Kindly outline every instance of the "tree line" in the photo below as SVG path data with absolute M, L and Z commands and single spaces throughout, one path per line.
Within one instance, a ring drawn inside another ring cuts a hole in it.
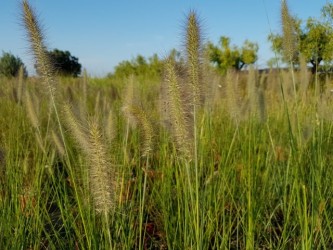
M 333 53 L 333 3 L 328 2 L 323 7 L 321 11 L 321 17 L 317 19 L 310 17 L 305 21 L 300 19 L 295 16 L 291 16 L 288 27 L 290 29 L 291 39 L 286 39 L 282 30 L 281 33 L 272 33 L 268 35 L 268 40 L 271 44 L 271 48 L 275 53 L 276 56 L 267 62 L 268 67 L 279 67 L 282 65 L 291 65 L 296 68 L 303 59 L 311 68 L 312 73 L 320 71 L 332 71 Z M 221 36 L 217 44 L 209 42 L 205 45 L 205 49 L 208 61 L 219 73 L 224 74 L 230 68 L 237 70 L 241 70 L 254 63 L 258 60 L 258 51 L 259 47 L 256 42 L 245 40 L 242 46 L 232 45 L 230 37 Z M 162 72 L 163 60 L 156 55 L 146 58 L 142 54 L 131 60 L 126 60 L 121 62 L 115 67 L 113 72 L 108 74 L 108 77 L 125 77 L 130 75 L 159 76 Z M 71 55 L 70 51 L 64 51 L 55 49 L 47 52 L 54 65 L 54 69 L 58 75 L 76 77 L 80 75 L 82 67 L 77 57 Z M 25 76 L 27 72 L 22 60 L 8 52 L 4 52 L 0 58 L 0 76 L 12 77 L 18 74 L 20 67 L 23 67 Z M 180 66 L 182 62 L 181 54 L 174 49 L 170 52 L 175 58 L 177 62 Z M 292 46 L 293 50 L 292 55 L 285 56 L 286 46 Z M 286 45 L 286 40 L 288 40 L 289 45 Z
M 57 49 L 47 52 L 48 55 L 54 67 L 53 71 L 54 70 L 58 75 L 76 77 L 80 75 L 82 66 L 79 62 L 79 59 L 76 57 L 71 55 L 70 51 L 64 51 Z M 8 52 L 2 52 L 2 56 L 0 58 L 0 76 L 13 77 L 17 76 L 20 69 L 22 67 L 24 71 L 24 75 L 27 76 L 27 71 L 25 66 L 21 59 Z

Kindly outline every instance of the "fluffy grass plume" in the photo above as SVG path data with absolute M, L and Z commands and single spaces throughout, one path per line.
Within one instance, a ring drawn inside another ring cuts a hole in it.
M 135 120 L 135 121 L 138 126 L 139 127 L 142 140 L 141 145 L 141 155 L 145 157 L 149 155 L 153 148 L 154 130 L 152 125 L 147 114 L 144 110 L 139 107 L 135 106 L 129 106 L 125 108 L 124 107 L 124 112 L 126 116 L 126 117 L 130 117 L 129 120 Z
M 135 90 L 134 82 L 135 80 L 133 75 L 130 75 L 127 81 L 127 82 L 126 86 L 124 90 L 123 101 L 123 106 L 124 108 L 130 106 L 134 105 L 137 101 L 134 94 L 135 91 L 139 91 L 136 89 Z
M 266 106 L 265 99 L 265 93 L 263 83 L 260 81 L 259 83 L 259 78 L 258 71 L 257 71 L 252 67 L 250 67 L 249 72 L 249 74 L 247 78 L 247 84 L 249 100 L 250 110 L 251 115 L 257 117 L 262 123 L 265 119 Z M 263 75 L 262 78 L 264 77 Z
M 226 94 L 228 111 L 233 121 L 237 124 L 239 123 L 242 117 L 241 108 L 239 102 L 238 75 L 232 70 L 228 70 L 226 75 L 225 78 L 225 84 L 226 90 L 225 88 Z
M 23 7 L 23 23 L 26 30 L 28 39 L 30 46 L 31 51 L 34 56 L 36 62 L 36 66 L 38 74 L 42 77 L 43 81 L 48 87 L 50 92 L 53 92 L 55 83 L 54 76 L 54 69 L 51 61 L 47 53 L 47 49 L 45 43 L 45 39 L 43 34 L 43 30 L 40 24 L 39 24 L 37 16 L 33 9 L 30 5 L 27 0 L 22 1 Z
M 41 76 L 43 84 L 45 85 L 48 92 L 51 104 L 55 113 L 59 129 L 63 143 L 65 141 L 61 123 L 60 121 L 59 114 L 57 107 L 56 98 L 56 83 L 54 70 L 53 65 L 50 58 L 47 53 L 47 49 L 45 43 L 44 35 L 43 34 L 41 25 L 39 24 L 37 16 L 27 0 L 23 0 L 22 4 L 23 14 L 22 13 L 23 24 L 27 32 L 27 37 L 30 45 L 30 49 L 35 58 L 35 62 L 37 73 Z
M 27 89 L 25 92 L 24 101 L 27 113 L 28 118 L 30 121 L 34 129 L 39 131 L 40 125 L 37 113 L 38 113 L 36 109 L 36 105 L 33 101 L 31 97 L 30 93 Z
M 99 126 L 96 120 L 92 119 L 89 124 L 89 146 L 90 152 L 87 158 L 89 161 L 89 169 L 90 191 L 93 199 L 95 210 L 98 213 L 107 214 L 115 205 L 116 198 L 115 193 L 116 182 L 115 178 L 115 170 L 108 161 L 106 149 L 102 141 L 102 134 L 100 130 Z
M 191 11 L 187 17 L 186 40 L 186 47 L 187 65 L 188 83 L 191 88 L 191 90 L 193 105 L 198 105 L 200 98 L 200 86 L 199 84 L 201 76 L 201 71 L 202 53 L 201 42 L 202 38 L 201 37 L 200 26 L 196 12 Z
M 281 4 L 281 18 L 282 22 L 283 38 L 283 47 L 284 55 L 286 59 L 289 63 L 293 63 L 295 58 L 296 48 L 297 39 L 295 35 L 295 21 L 290 14 L 288 6 L 286 0 L 282 0 Z
M 138 126 L 141 136 L 141 156 L 147 156 L 152 151 L 153 145 L 154 130 L 151 122 L 148 115 L 141 106 L 138 97 L 133 93 L 138 92 L 134 85 L 134 79 L 131 75 L 124 92 L 123 103 L 122 110 L 128 122 L 128 125 L 131 125 L 133 127 Z
M 123 94 L 124 92 L 122 99 L 122 110 L 125 115 L 127 119 L 126 138 L 128 137 L 129 128 L 132 127 L 136 127 L 136 120 L 128 111 L 129 107 L 133 107 L 139 105 L 139 102 L 137 97 L 134 93 L 139 91 L 134 84 L 135 80 L 133 75 L 132 75 L 128 78 Z
M 260 121 L 260 122 L 264 122 L 266 119 L 266 103 L 265 92 L 262 86 L 258 89 L 258 109 L 259 107 L 258 113 Z
M 63 107 L 63 119 L 65 122 L 66 128 L 67 126 L 72 136 L 83 152 L 88 153 L 89 153 L 89 147 L 90 149 L 88 138 L 84 130 L 84 128 L 79 122 L 75 115 L 73 113 L 71 107 L 67 104 L 66 103 Z
M 255 117 L 258 113 L 258 92 L 257 79 L 258 77 L 254 68 L 251 66 L 249 69 L 249 71 L 247 79 L 247 83 L 248 93 L 250 104 L 250 111 L 251 115 L 255 115 Z
M 79 122 L 71 110 L 70 105 L 65 105 L 63 109 L 64 111 L 64 118 L 72 136 L 83 153 L 88 162 L 89 170 L 89 174 L 90 192 L 94 202 L 94 207 L 96 212 L 99 213 L 107 214 L 115 204 L 115 192 L 117 185 L 116 180 L 117 173 L 108 160 L 107 151 L 102 139 L 102 134 L 97 121 L 97 118 L 90 120 L 88 129 L 85 129 Z
M 41 131 L 40 124 L 38 116 L 38 112 L 36 106 L 38 106 L 34 103 L 28 90 L 25 91 L 25 96 L 24 101 L 27 113 L 27 116 L 33 128 L 36 138 L 38 144 L 40 148 L 43 152 L 43 153 L 47 152 L 45 150 L 42 133 Z
M 189 131 L 188 120 L 187 120 L 181 93 L 181 89 L 175 67 L 175 61 L 171 58 L 167 58 L 165 66 L 165 82 L 167 86 L 166 89 L 167 107 L 166 107 L 169 118 L 170 123 L 173 136 L 175 140 L 177 149 L 186 156 L 190 157 L 192 153 L 192 147 L 190 135 Z
M 300 69 L 299 73 L 300 77 L 299 84 L 299 92 L 302 99 L 303 97 L 303 102 L 306 103 L 306 93 L 307 93 L 310 81 L 310 74 L 311 74 L 308 69 L 307 64 L 306 58 L 302 55 L 300 57 Z

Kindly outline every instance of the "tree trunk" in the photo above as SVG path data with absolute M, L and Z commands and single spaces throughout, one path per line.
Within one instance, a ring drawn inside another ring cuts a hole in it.
M 244 67 L 245 63 L 241 61 L 238 68 L 239 71 Z
M 310 60 L 311 66 L 312 64 L 312 68 L 311 70 L 312 74 L 316 74 L 318 69 L 318 67 L 320 63 L 322 60 L 320 57 L 318 60 Z

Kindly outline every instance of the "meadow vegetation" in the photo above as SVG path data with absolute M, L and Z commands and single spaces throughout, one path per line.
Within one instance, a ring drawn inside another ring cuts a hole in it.
M 283 70 L 275 69 L 261 73 L 252 66 L 246 71 L 227 70 L 224 76 L 214 70 L 208 62 L 203 45 L 199 19 L 194 11 L 187 15 L 184 39 L 184 60 L 178 62 L 172 54 L 163 61 L 161 77 L 154 71 L 154 77 L 132 75 L 125 78 L 115 77 L 100 79 L 91 78 L 86 71 L 80 78 L 59 77 L 47 55 L 43 31 L 28 1 L 22 1 L 23 20 L 39 76 L 26 78 L 22 67 L 17 78 L 0 78 L 0 249 L 333 249 L 333 243 L 333 151 L 333 92 L 333 83 L 329 75 L 311 74 L 304 60 Z M 289 60 L 293 54 L 293 47 L 287 44 Z

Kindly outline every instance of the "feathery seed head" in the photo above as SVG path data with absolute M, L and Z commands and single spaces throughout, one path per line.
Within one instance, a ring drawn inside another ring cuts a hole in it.
M 199 84 L 201 75 L 202 49 L 201 43 L 202 41 L 199 20 L 198 22 L 197 14 L 193 11 L 191 11 L 187 18 L 186 41 L 187 64 L 188 70 L 188 83 L 192 91 L 192 97 L 193 105 L 197 105 L 199 103 L 200 95 L 200 88 Z
M 43 33 L 43 29 L 38 20 L 37 16 L 27 0 L 22 1 L 23 12 L 22 17 L 24 26 L 27 32 L 27 35 L 30 46 L 31 51 L 34 56 L 36 62 L 37 72 L 42 78 L 52 95 L 54 91 L 55 86 L 54 71 L 53 65 L 49 56 L 47 50 Z
M 128 113 L 134 118 L 136 122 L 139 126 L 140 131 L 142 140 L 141 147 L 141 155 L 144 156 L 148 156 L 151 151 L 152 151 L 153 145 L 154 130 L 152 125 L 146 113 L 143 109 L 133 106 L 129 106 L 131 107 L 127 107 L 127 113 Z
M 113 141 L 116 137 L 116 123 L 114 115 L 111 109 L 108 113 L 108 114 L 105 121 L 105 133 L 108 139 L 108 141 L 109 143 Z
M 167 58 L 165 66 L 165 76 L 166 90 L 167 106 L 171 128 L 173 136 L 174 136 L 177 148 L 183 155 L 190 158 L 192 154 L 192 148 L 190 131 L 188 121 L 186 118 L 186 113 L 184 107 L 183 100 L 181 94 L 181 89 L 178 78 L 176 73 L 175 66 L 174 62 L 172 58 Z
M 63 118 L 65 122 L 66 127 L 67 126 L 76 142 L 78 146 L 79 145 L 83 152 L 87 153 L 91 152 L 89 151 L 90 147 L 89 142 L 85 132 L 78 120 L 73 113 L 71 107 L 67 104 L 66 103 L 63 107 Z
M 116 184 L 114 180 L 115 172 L 111 172 L 113 169 L 109 161 L 108 163 L 106 150 L 102 141 L 102 134 L 96 119 L 92 119 L 89 124 L 89 137 L 90 151 L 87 157 L 90 163 L 89 166 L 89 174 L 91 194 L 92 195 L 96 212 L 99 213 L 107 214 L 110 210 L 115 204 L 115 190 Z
M 291 15 L 290 14 L 288 6 L 286 0 L 282 0 L 281 11 L 281 15 L 283 34 L 283 47 L 284 55 L 287 61 L 291 63 L 295 62 L 296 44 L 297 40 L 296 36 L 295 25 L 295 21 Z
M 37 115 L 36 106 L 32 99 L 30 94 L 28 90 L 26 90 L 25 93 L 25 100 L 24 98 L 26 109 L 27 109 L 28 117 L 34 129 L 39 129 L 40 123 L 39 125 L 39 120 Z

